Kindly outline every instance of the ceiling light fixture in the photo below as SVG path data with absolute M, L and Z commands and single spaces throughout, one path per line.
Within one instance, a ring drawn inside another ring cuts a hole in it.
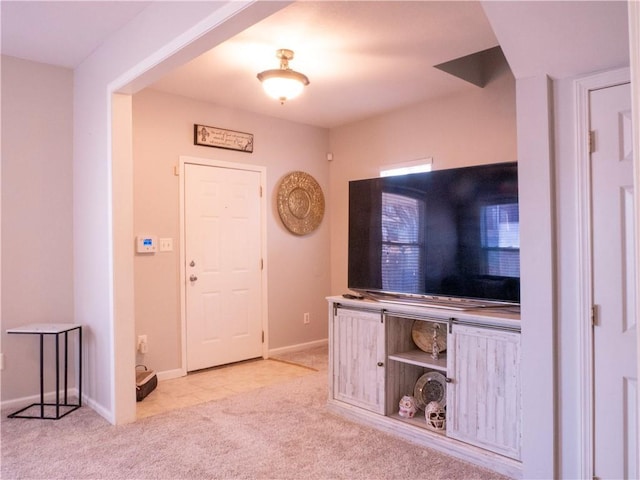
M 280 69 L 275 69 L 267 70 L 257 74 L 257 78 L 261 81 L 264 89 L 267 94 L 272 97 L 279 100 L 281 104 L 290 99 L 295 97 L 301 93 L 305 86 L 309 84 L 308 78 L 303 74 L 290 69 L 289 66 L 289 61 L 293 59 L 294 55 L 294 51 L 287 49 L 277 49 L 276 56 L 280 61 Z

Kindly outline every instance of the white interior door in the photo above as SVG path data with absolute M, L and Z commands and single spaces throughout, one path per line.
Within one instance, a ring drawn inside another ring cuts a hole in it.
M 597 320 L 594 329 L 594 473 L 599 478 L 638 478 L 637 437 L 637 360 L 635 279 L 636 255 L 634 250 L 635 226 L 632 147 L 631 102 L 630 85 L 626 84 L 592 91 L 590 95 L 590 124 L 595 136 L 595 149 L 591 156 L 592 182 L 593 241 L 593 296 L 597 311 Z
M 262 356 L 261 222 L 260 172 L 247 170 L 187 164 L 184 177 L 185 281 L 187 372 Z

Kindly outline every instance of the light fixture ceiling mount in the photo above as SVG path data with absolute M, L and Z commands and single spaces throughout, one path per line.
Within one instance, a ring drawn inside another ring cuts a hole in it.
M 268 70 L 258 73 L 257 77 L 262 83 L 264 89 L 267 94 L 272 97 L 279 100 L 281 104 L 290 99 L 295 97 L 301 93 L 305 86 L 309 84 L 309 79 L 303 74 L 292 70 L 289 66 L 289 61 L 293 59 L 294 55 L 294 51 L 287 49 L 277 49 L 276 56 L 280 61 L 280 68 Z

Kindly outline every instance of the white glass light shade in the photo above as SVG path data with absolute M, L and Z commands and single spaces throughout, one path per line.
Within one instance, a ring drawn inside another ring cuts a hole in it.
M 261 82 L 266 93 L 273 98 L 277 99 L 284 103 L 284 101 L 298 96 L 309 82 L 308 78 L 304 75 L 298 72 L 292 70 L 278 69 L 272 69 L 260 73 L 256 76 Z

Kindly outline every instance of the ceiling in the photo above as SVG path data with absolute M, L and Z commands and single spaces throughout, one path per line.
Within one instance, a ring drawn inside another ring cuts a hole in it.
M 497 32 L 514 73 L 535 74 L 534 68 L 553 75 L 554 67 L 563 75 L 595 64 L 598 68 L 613 65 L 628 57 L 625 2 L 488 2 L 483 6 L 477 1 L 351 1 L 323 2 L 303 1 L 293 3 L 168 74 L 149 87 L 198 100 L 321 127 L 333 127 L 430 99 L 481 88 L 433 66 L 498 45 Z M 0 2 L 2 26 L 2 54 L 74 69 L 106 40 L 152 3 L 141 1 L 42 1 L 4 1 Z M 282 105 L 264 94 L 256 77 L 257 72 L 278 67 L 275 51 L 278 47 L 292 49 L 296 54 L 289 66 L 309 76 L 310 83 L 301 96 Z M 563 56 L 561 45 L 595 45 L 595 49 L 569 48 Z M 492 24 L 486 19 L 485 10 L 492 17 Z M 611 51 L 622 52 L 613 59 Z
M 1 14 L 1 53 L 25 59 L 70 68 L 75 68 L 108 38 L 148 6 L 149 2 L 79 1 L 0 1 Z
M 327 127 L 339 125 L 432 98 L 479 88 L 432 67 L 437 64 L 495 46 L 498 42 L 478 2 L 298 2 L 290 5 L 173 72 L 155 84 L 153 88 L 218 104 L 278 117 L 283 116 L 290 120 Z M 278 67 L 275 51 L 278 47 L 295 50 L 295 57 L 290 63 L 291 68 L 307 75 L 311 82 L 301 96 L 282 105 L 265 96 L 256 77 L 257 72 Z

